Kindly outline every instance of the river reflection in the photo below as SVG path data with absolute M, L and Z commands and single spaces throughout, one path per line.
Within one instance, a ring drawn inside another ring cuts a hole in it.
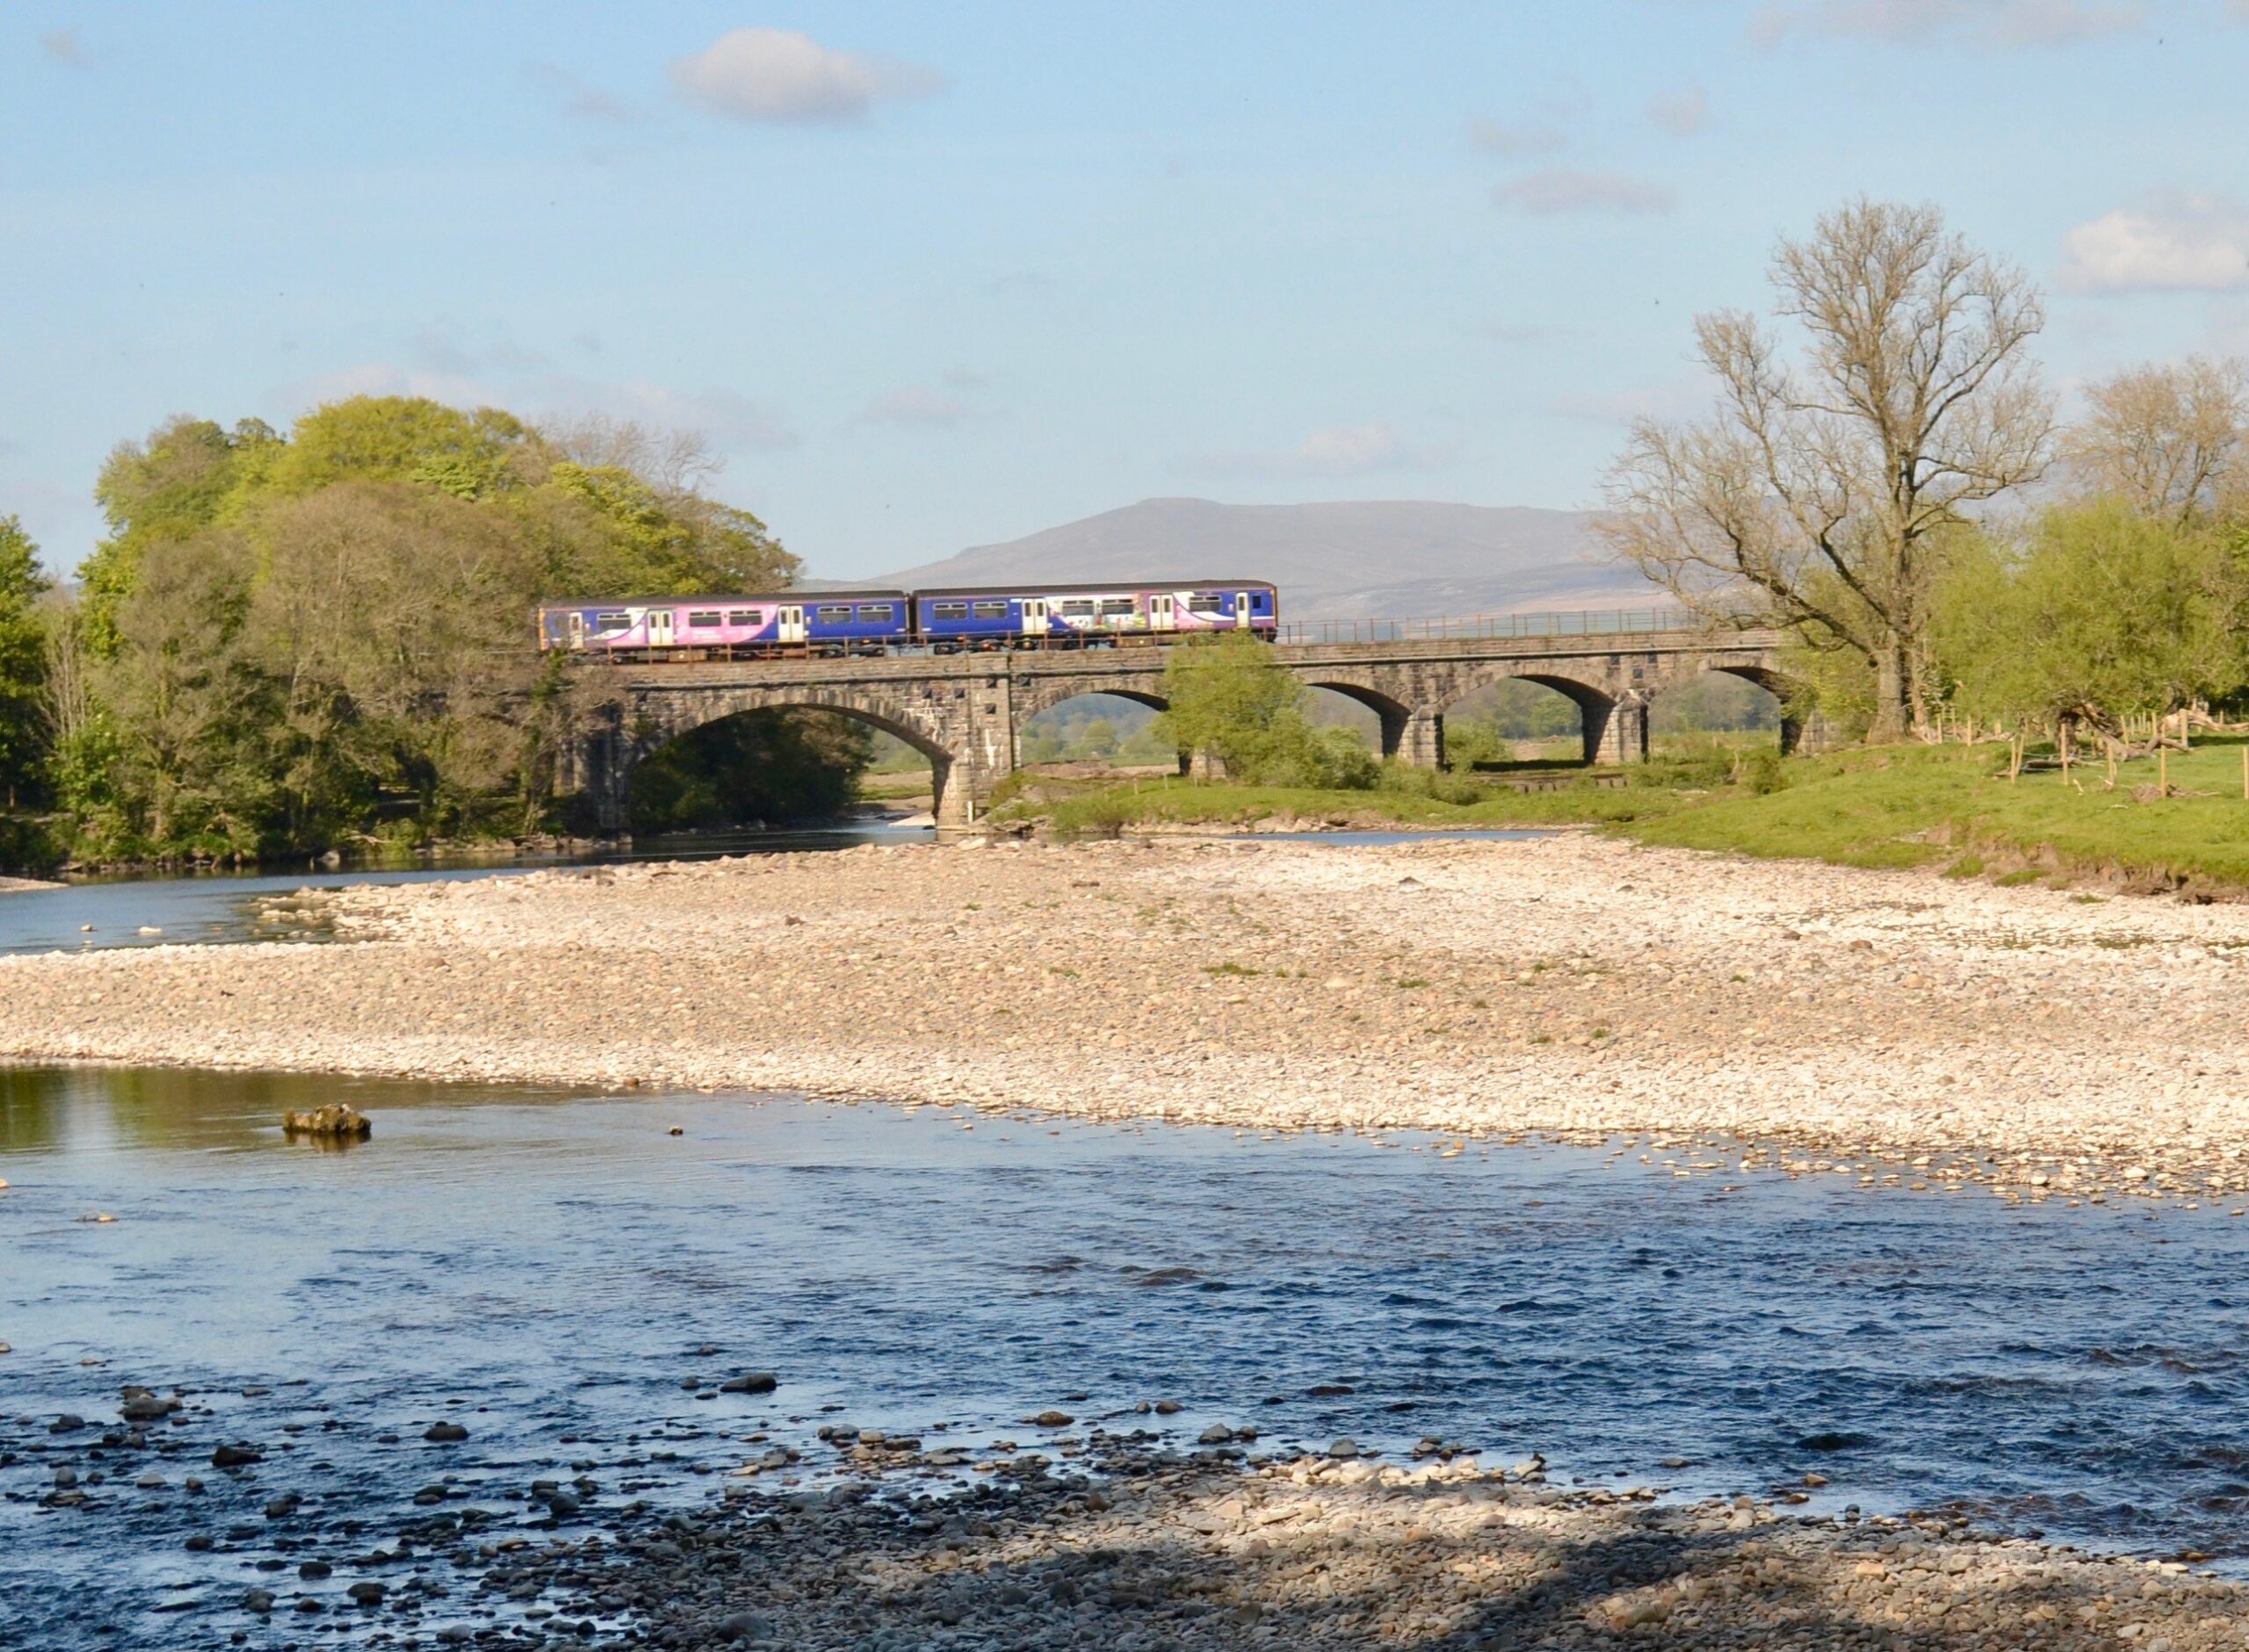
M 822 1419 L 916 1431 L 943 1424 L 974 1450 L 1051 1404 L 1088 1418 L 1175 1397 L 1178 1416 L 1140 1418 L 1187 1446 L 1209 1422 L 1257 1425 L 1262 1450 L 1354 1437 L 1397 1453 L 1428 1434 L 1511 1460 L 1543 1450 L 1559 1476 L 1749 1491 L 1826 1476 L 1811 1509 L 1958 1504 L 1984 1520 L 2151 1551 L 2242 1552 L 2249 1421 L 2244 1224 L 2215 1211 L 2007 1207 L 1988 1194 L 1872 1191 L 1839 1177 L 1675 1175 L 1660 1151 L 1472 1147 L 1456 1157 L 1333 1136 L 1257 1141 L 1219 1130 L 1093 1126 L 736 1096 L 624 1097 L 328 1078 L 93 1068 L 0 1072 L 0 1619 L 32 1645 L 224 1645 L 245 1575 L 278 1539 L 258 1509 L 278 1490 L 303 1495 L 318 1517 L 288 1542 L 362 1547 L 414 1516 L 409 1495 L 442 1468 L 505 1529 L 536 1476 L 587 1475 L 589 1525 L 628 1496 L 699 1500 L 763 1436 L 806 1449 Z M 192 1389 L 190 1411 L 141 1446 L 97 1446 L 126 1383 Z M 281 1112 L 335 1099 L 372 1115 L 373 1139 L 340 1154 L 282 1137 Z M 266 1463 L 191 1498 L 179 1481 L 235 1439 L 263 1446 Z M 58 1463 L 106 1471 L 86 1508 L 44 1508 Z M 774 1396 L 712 1396 L 717 1379 L 751 1367 L 781 1374 Z M 61 1589 L 116 1633 L 105 1638 L 33 1605 Z M 467 1423 L 469 1445 L 443 1455 L 421 1435 L 443 1418 Z M 151 1463 L 168 1485 L 128 1490 Z

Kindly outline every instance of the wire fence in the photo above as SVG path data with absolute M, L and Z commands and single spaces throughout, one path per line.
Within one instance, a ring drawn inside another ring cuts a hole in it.
M 1290 644 L 1377 643 L 1424 640 L 1565 637 L 1709 628 L 1709 619 L 1681 606 L 1625 610 L 1590 610 L 1422 618 L 1373 619 L 1292 623 L 1283 626 L 1277 640 Z

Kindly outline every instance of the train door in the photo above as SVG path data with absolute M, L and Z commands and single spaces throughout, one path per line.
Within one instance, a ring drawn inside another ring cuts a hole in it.
M 1045 599 L 1025 598 L 1021 602 L 1021 619 L 1023 634 L 1027 638 L 1045 638 L 1049 630 L 1048 603 Z
M 1236 625 L 1243 630 L 1251 627 L 1252 595 L 1247 591 L 1239 591 L 1234 598 L 1234 611 Z
M 1148 601 L 1148 628 L 1153 632 L 1169 632 L 1175 629 L 1175 597 L 1167 592 L 1150 595 Z
M 573 611 L 567 616 L 568 639 L 569 647 L 574 650 L 582 650 L 585 646 L 586 636 L 585 617 L 582 612 Z
M 670 647 L 674 640 L 674 611 L 669 610 L 650 610 L 647 613 L 648 640 L 650 647 Z
M 783 644 L 801 644 L 807 639 L 802 605 L 788 604 L 780 606 L 777 614 L 777 639 Z

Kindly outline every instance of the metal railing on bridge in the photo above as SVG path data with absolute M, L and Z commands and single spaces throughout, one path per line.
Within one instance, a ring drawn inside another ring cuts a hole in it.
M 1710 620 L 1681 606 L 1659 608 L 1526 612 L 1445 617 L 1297 622 L 1283 625 L 1277 639 L 1284 644 L 1327 644 L 1581 636 L 1710 628 Z

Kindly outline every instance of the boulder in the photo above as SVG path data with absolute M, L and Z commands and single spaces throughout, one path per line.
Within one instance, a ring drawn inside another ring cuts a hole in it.
M 308 1136 L 335 1139 L 362 1140 L 372 1135 L 372 1122 L 347 1103 L 331 1102 L 308 1111 L 293 1111 L 285 1114 L 284 1129 L 286 1136 Z

